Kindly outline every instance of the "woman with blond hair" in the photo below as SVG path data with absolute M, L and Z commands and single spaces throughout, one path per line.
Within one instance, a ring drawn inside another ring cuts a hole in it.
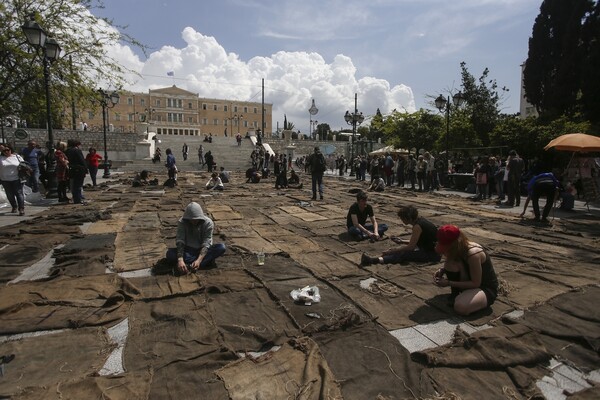
M 433 283 L 440 287 L 451 287 L 450 299 L 454 309 L 459 315 L 468 315 L 492 305 L 497 297 L 498 281 L 489 255 L 482 246 L 469 240 L 465 234 L 457 227 L 453 225 L 444 225 L 438 229 L 436 251 L 445 257 L 444 266 L 435 272 L 433 278 Z

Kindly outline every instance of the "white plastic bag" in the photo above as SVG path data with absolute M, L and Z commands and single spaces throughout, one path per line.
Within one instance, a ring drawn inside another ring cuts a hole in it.
M 318 303 L 321 299 L 318 287 L 314 286 L 306 286 L 300 289 L 291 290 L 290 294 L 293 300 L 298 302 L 302 302 L 306 305 L 310 305 L 313 303 Z

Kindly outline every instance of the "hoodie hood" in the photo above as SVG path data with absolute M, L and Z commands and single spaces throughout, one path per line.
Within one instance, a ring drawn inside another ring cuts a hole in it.
M 201 207 L 198 203 L 194 202 L 190 202 L 187 206 L 183 215 L 182 219 L 187 220 L 201 219 L 205 219 L 205 215 Z

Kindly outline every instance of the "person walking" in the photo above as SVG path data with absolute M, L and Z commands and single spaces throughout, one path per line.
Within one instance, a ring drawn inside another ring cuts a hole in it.
M 188 156 L 189 150 L 188 144 L 184 143 L 182 148 L 182 152 L 183 160 L 186 161 Z
M 323 176 L 326 169 L 327 168 L 326 161 L 318 146 L 314 148 L 314 152 L 309 156 L 307 161 L 308 167 L 311 173 L 312 183 L 312 196 L 311 200 L 316 200 L 316 194 L 318 189 L 321 201 L 323 198 Z
M 31 189 L 33 193 L 39 192 L 39 182 L 40 174 L 39 163 L 40 153 L 43 157 L 43 153 L 41 149 L 37 147 L 36 141 L 31 140 L 27 143 L 27 147 L 23 148 L 21 152 L 21 155 L 26 162 L 28 162 L 31 167 L 32 171 L 31 175 L 28 180 L 27 184 Z
M 86 164 L 83 154 L 80 148 L 81 142 L 76 139 L 69 139 L 67 143 L 68 148 L 65 153 L 69 162 L 69 173 L 72 195 L 74 204 L 85 204 L 83 194 L 83 183 L 88 170 Z
M 176 160 L 170 148 L 167 148 L 166 151 L 166 163 L 165 165 L 168 170 L 168 179 L 172 185 L 174 187 L 177 183 L 177 171 Z
M 198 152 L 199 164 L 201 164 L 201 166 L 205 166 L 204 151 L 203 145 L 200 145 L 198 149 Z
M 521 178 L 524 167 L 524 163 L 515 150 L 511 150 L 509 153 L 510 159 L 507 166 L 508 172 L 508 200 L 505 204 L 506 206 L 511 207 L 520 205 L 520 188 Z
M 90 147 L 87 154 L 85 159 L 92 183 L 94 187 L 97 186 L 97 174 L 99 167 L 99 160 L 102 160 L 102 157 L 97 153 L 96 148 Z
M 0 180 L 4 189 L 7 198 L 12 207 L 12 213 L 16 213 L 18 208 L 19 215 L 21 216 L 25 215 L 25 203 L 23 191 L 23 184 L 19 176 L 19 165 L 24 159 L 19 155 L 14 153 L 11 145 L 5 143 L 0 156 Z

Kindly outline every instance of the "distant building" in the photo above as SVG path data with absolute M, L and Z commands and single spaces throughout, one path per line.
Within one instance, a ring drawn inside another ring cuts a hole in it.
M 159 134 L 170 135 L 198 136 L 211 134 L 215 136 L 235 136 L 238 132 L 243 136 L 248 132 L 254 132 L 260 129 L 262 117 L 260 112 L 262 103 L 236 101 L 230 100 L 201 98 L 196 94 L 174 86 L 151 90 L 146 93 L 119 91 L 120 99 L 118 104 L 108 110 L 108 129 L 112 131 L 127 133 L 151 131 Z M 79 110 L 77 117 L 77 126 L 80 127 L 84 121 L 90 131 L 101 131 L 103 128 L 101 107 L 93 110 Z M 268 137 L 272 131 L 272 104 L 264 104 L 264 131 Z M 68 126 L 71 119 L 71 115 L 64 115 L 65 125 Z
M 521 81 L 520 104 L 520 116 L 523 120 L 529 117 L 537 117 L 538 115 L 536 108 L 528 102 L 525 96 L 524 83 L 524 73 L 525 63 L 521 63 Z

